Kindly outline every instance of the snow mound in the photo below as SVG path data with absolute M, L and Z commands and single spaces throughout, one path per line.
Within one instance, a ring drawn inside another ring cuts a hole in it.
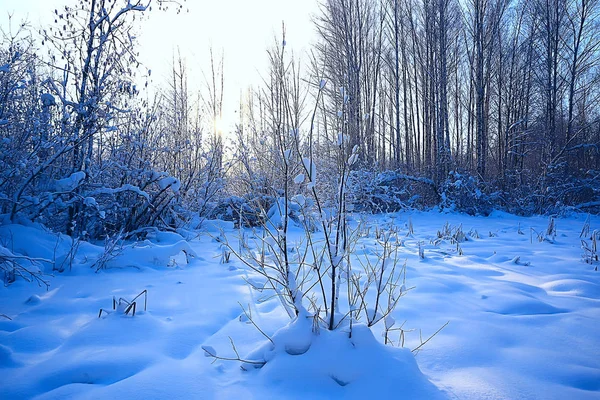
M 130 245 L 125 246 L 114 258 L 110 259 L 106 266 L 108 268 L 137 267 L 164 267 L 181 266 L 189 264 L 192 258 L 198 257 L 197 253 L 192 249 L 188 242 L 184 240 L 180 240 L 174 243 L 170 243 L 163 245 L 156 244 L 147 240 L 138 244 Z
M 273 397 L 289 397 L 292 392 L 294 397 L 303 398 L 364 398 L 369 395 L 378 398 L 418 398 L 437 399 L 446 398 L 445 394 L 432 384 L 420 370 L 413 355 L 408 349 L 396 348 L 380 344 L 367 326 L 360 324 L 353 326 L 351 338 L 348 330 L 339 329 L 335 331 L 321 330 L 314 332 L 312 318 L 301 317 L 275 333 L 272 338 L 273 342 L 267 341 L 247 356 L 248 360 L 265 361 L 264 366 L 246 363 L 241 367 L 257 375 L 258 380 L 273 390 Z
M 545 289 L 550 292 L 560 295 L 570 295 L 594 299 L 600 299 L 600 284 L 580 279 L 560 279 L 552 281 L 540 285 Z

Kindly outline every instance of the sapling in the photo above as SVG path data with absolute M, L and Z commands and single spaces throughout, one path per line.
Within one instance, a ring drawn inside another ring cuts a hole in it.
M 385 321 L 396 307 L 400 298 L 413 288 L 406 289 L 406 261 L 400 270 L 396 269 L 399 263 L 397 242 L 398 234 L 389 231 L 383 234 L 382 240 L 377 241 L 378 249 L 375 253 L 377 258 L 374 264 L 369 257 L 364 257 L 364 262 L 360 257 L 356 258 L 361 264 L 366 275 L 366 280 L 361 285 L 361 279 L 353 279 L 354 290 L 349 292 L 349 298 L 358 297 L 358 304 L 354 301 L 350 301 L 351 316 L 356 316 L 357 321 L 361 315 L 365 318 L 366 324 L 370 327 L 382 321 L 389 324 L 391 320 Z M 370 306 L 368 296 L 370 291 L 374 292 L 374 306 Z M 355 312 L 351 312 L 354 305 Z
M 309 326 L 315 335 L 322 329 L 342 331 L 347 338 L 353 338 L 354 325 L 362 321 L 369 328 L 381 322 L 389 332 L 393 327 L 391 315 L 401 298 L 408 290 L 405 285 L 406 263 L 400 263 L 398 231 L 393 222 L 387 227 L 377 227 L 375 231 L 375 249 L 372 255 L 366 253 L 364 258 L 356 255 L 356 247 L 361 238 L 369 237 L 369 232 L 360 222 L 356 228 L 350 227 L 347 190 L 350 171 L 359 160 L 360 148 L 351 145 L 348 139 L 345 109 L 350 101 L 344 90 L 340 89 L 340 111 L 337 121 L 339 133 L 335 148 L 335 194 L 329 198 L 324 197 L 324 181 L 319 180 L 314 151 L 314 121 L 325 86 L 324 80 L 319 83 L 306 142 L 301 139 L 298 122 L 298 77 L 293 63 L 285 64 L 283 56 L 284 48 L 269 53 L 271 58 L 271 72 L 266 103 L 274 146 L 273 167 L 281 186 L 270 188 L 276 197 L 275 203 L 270 209 L 261 211 L 265 217 L 260 222 L 260 230 L 256 229 L 252 240 L 247 240 L 241 233 L 239 240 L 245 244 L 233 245 L 223 233 L 218 240 L 256 276 L 246 279 L 251 287 L 263 295 L 261 299 L 277 299 L 293 323 Z M 206 355 L 215 359 L 240 361 L 254 367 L 268 363 L 265 359 L 251 357 L 248 363 L 240 357 L 232 339 L 233 357 L 220 357 L 212 347 L 204 348 Z M 297 223 L 305 228 L 298 243 L 293 243 L 290 231 L 292 211 L 301 215 Z M 319 230 L 309 229 L 305 222 L 311 219 L 317 222 Z M 305 196 L 310 197 L 311 207 L 306 207 L 307 201 Z M 357 262 L 363 267 L 355 270 Z M 251 322 L 252 315 L 244 314 Z

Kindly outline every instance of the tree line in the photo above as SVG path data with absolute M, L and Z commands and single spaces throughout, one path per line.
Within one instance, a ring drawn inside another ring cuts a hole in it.
M 119 232 L 139 232 L 149 226 L 175 227 L 213 217 L 237 218 L 245 207 L 259 215 L 284 194 L 315 194 L 327 204 L 346 204 L 345 196 L 355 202 L 394 202 L 394 196 L 425 197 L 425 186 L 436 203 L 466 205 L 480 202 L 518 212 L 552 212 L 565 206 L 591 210 L 599 205 L 600 146 L 600 25 L 599 0 L 322 0 L 312 20 L 318 37 L 301 62 L 286 48 L 284 24 L 278 42 L 266 52 L 270 65 L 261 84 L 240 96 L 238 125 L 232 133 L 221 132 L 218 127 L 224 102 L 223 56 L 210 52 L 211 63 L 202 90 L 190 90 L 184 58 L 174 58 L 169 81 L 162 84 L 151 98 L 143 88 L 152 72 L 139 64 L 135 38 L 141 17 L 155 8 L 181 12 L 183 4 L 173 1 L 142 2 L 98 0 L 81 0 L 54 11 L 54 23 L 36 30 L 22 23 L 3 31 L 0 50 L 0 212 L 11 221 L 27 218 L 73 235 L 101 237 Z
M 394 169 L 431 178 L 439 185 L 447 179 L 450 171 L 462 171 L 498 190 L 534 192 L 545 198 L 539 202 L 574 201 L 573 196 L 585 197 L 574 182 L 583 179 L 593 188 L 598 188 L 600 126 L 598 101 L 600 93 L 600 2 L 593 0 L 539 0 L 527 1 L 505 0 L 324 0 L 314 20 L 319 39 L 313 50 L 313 72 L 327 78 L 331 83 L 321 105 L 323 133 L 335 131 L 335 119 L 324 117 L 343 110 L 343 131 L 350 137 L 349 146 L 360 144 L 363 162 L 381 169 Z M 341 106 L 345 96 L 349 99 L 345 107 Z

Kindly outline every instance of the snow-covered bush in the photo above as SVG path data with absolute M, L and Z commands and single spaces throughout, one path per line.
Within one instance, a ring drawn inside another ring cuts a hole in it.
M 274 197 L 266 195 L 260 196 L 254 196 L 250 193 L 242 197 L 230 196 L 221 200 L 206 214 L 206 218 L 211 219 L 220 219 L 226 221 L 233 221 L 236 225 L 248 227 L 264 226 L 267 213 L 276 202 Z
M 451 171 L 440 189 L 440 196 L 441 198 L 440 205 L 443 209 L 454 210 L 466 213 L 470 215 L 488 215 L 494 208 L 497 195 L 488 193 L 489 188 L 487 184 L 481 181 L 476 177 L 466 173 L 461 173 L 457 171 Z
M 139 65 L 131 49 L 136 42 L 131 34 L 137 14 L 149 11 L 148 7 L 119 0 L 107 8 L 105 1 L 81 3 L 81 10 L 67 6 L 57 15 L 56 28 L 40 30 L 41 39 L 37 43 L 24 23 L 14 36 L 4 35 L 0 40 L 0 212 L 14 221 L 23 218 L 43 223 L 52 229 L 80 237 L 102 237 L 122 231 L 131 232 L 146 226 L 172 227 L 190 218 L 190 213 L 203 211 L 223 185 L 220 165 L 211 164 L 212 148 L 203 149 L 198 129 L 183 133 L 163 130 L 164 126 L 191 126 L 193 122 L 179 115 L 177 124 L 161 118 L 165 109 L 140 101 L 133 76 Z M 38 57 L 40 43 L 49 56 L 43 61 Z M 69 31 L 68 39 L 62 34 Z
M 351 171 L 349 195 L 355 211 L 374 212 L 393 212 L 408 208 L 424 209 L 433 207 L 439 203 L 439 199 L 434 182 L 426 178 L 410 176 L 396 171 L 386 171 L 380 172 L 364 170 Z
M 600 172 L 592 170 L 580 171 L 578 175 L 565 176 L 564 169 L 560 165 L 550 169 L 550 171 L 542 181 L 543 185 L 539 190 L 539 192 L 536 213 L 559 213 L 564 210 L 571 209 L 592 212 L 596 212 L 600 211 Z

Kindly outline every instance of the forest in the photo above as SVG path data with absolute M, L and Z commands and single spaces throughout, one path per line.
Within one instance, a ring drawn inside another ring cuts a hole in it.
M 268 209 L 286 188 L 298 193 L 310 192 L 307 183 L 295 182 L 294 175 L 303 168 L 302 157 L 311 159 L 323 184 L 315 186 L 325 201 L 334 204 L 340 177 L 347 176 L 347 196 L 354 209 L 373 212 L 438 206 L 481 215 L 497 208 L 520 214 L 551 214 L 566 210 L 597 211 L 599 206 L 600 84 L 600 6 L 596 0 L 476 0 L 322 1 L 312 20 L 318 39 L 301 58 L 286 50 L 285 23 L 274 46 L 264 52 L 270 63 L 260 87 L 245 89 L 239 105 L 239 120 L 230 133 L 220 127 L 224 88 L 223 59 L 215 50 L 204 88 L 198 93 L 189 89 L 185 60 L 174 58 L 171 79 L 158 85 L 151 96 L 146 89 L 151 69 L 138 63 L 136 49 L 136 26 L 151 7 L 142 3 L 96 0 L 56 9 L 54 25 L 38 28 L 16 21 L 4 32 L 0 46 L 0 127 L 1 145 L 0 209 L 12 220 L 23 218 L 44 223 L 56 231 L 99 238 L 117 232 L 133 232 L 148 226 L 177 227 L 197 216 L 213 217 L 227 209 L 248 209 L 247 221 L 262 208 Z M 152 12 L 182 12 L 184 4 L 159 1 Z M 345 162 L 356 153 L 352 166 Z

